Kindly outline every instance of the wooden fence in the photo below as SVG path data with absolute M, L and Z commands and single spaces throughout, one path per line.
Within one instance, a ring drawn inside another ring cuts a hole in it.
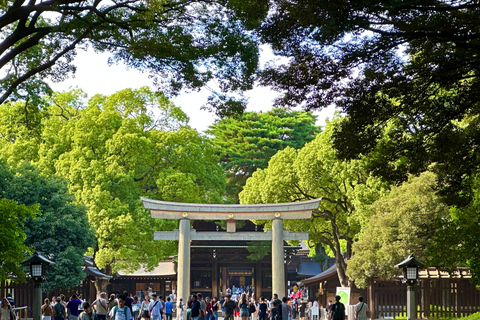
M 29 318 L 33 318 L 33 313 L 32 309 L 33 303 L 34 283 L 31 281 L 26 283 L 8 283 L 4 282 L 0 284 L 0 297 L 5 297 L 7 293 L 11 293 L 15 301 L 16 307 L 22 307 L 27 306 L 27 314 Z M 60 294 L 64 294 L 68 302 L 69 297 L 74 294 L 83 296 L 87 301 L 91 301 L 95 299 L 95 289 L 91 281 L 90 277 L 87 277 L 80 286 L 73 288 L 69 290 L 65 290 L 60 288 L 48 293 L 43 292 L 42 303 L 45 298 L 51 300 L 52 296 L 59 296 Z
M 480 311 L 480 292 L 465 279 L 422 279 L 415 288 L 417 311 L 418 309 L 417 318 L 422 319 L 437 319 L 458 318 L 466 316 Z M 402 319 L 406 318 L 407 294 L 407 286 L 399 281 L 393 282 L 383 282 L 377 281 L 373 286 L 374 309 L 372 316 L 376 318 L 385 318 Z

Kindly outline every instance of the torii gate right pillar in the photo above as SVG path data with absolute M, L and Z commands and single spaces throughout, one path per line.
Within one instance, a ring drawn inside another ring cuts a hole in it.
M 285 278 L 284 255 L 284 251 L 283 224 L 283 219 L 273 219 L 272 222 L 272 293 L 278 293 L 279 297 L 283 297 L 286 293 L 285 286 Z

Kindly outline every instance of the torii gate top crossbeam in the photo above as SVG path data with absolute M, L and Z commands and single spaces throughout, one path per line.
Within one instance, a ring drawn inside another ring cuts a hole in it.
M 307 201 L 286 203 L 241 205 L 235 204 L 205 204 L 168 202 L 141 198 L 145 208 L 150 210 L 152 218 L 175 219 L 210 220 L 250 220 L 254 219 L 261 220 L 286 219 L 306 219 L 310 218 L 313 210 L 318 208 L 321 198 Z

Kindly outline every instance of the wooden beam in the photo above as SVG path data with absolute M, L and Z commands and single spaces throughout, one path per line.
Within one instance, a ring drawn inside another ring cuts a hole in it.
M 272 234 L 271 230 L 264 232 L 219 232 L 215 231 L 211 232 L 198 232 L 194 229 L 190 229 L 190 240 L 206 240 L 229 241 L 268 241 L 272 240 Z M 154 232 L 154 240 L 178 240 L 179 236 L 179 230 L 176 229 L 172 231 L 160 231 Z M 308 240 L 309 236 L 308 232 L 290 232 L 283 230 L 283 240 Z
M 321 199 L 316 199 L 307 201 L 287 203 L 261 204 L 244 205 L 232 204 L 228 205 L 212 204 L 181 203 L 161 201 L 142 198 L 141 199 L 145 208 L 150 210 L 152 218 L 175 219 L 210 220 L 227 220 L 231 219 L 240 220 L 262 220 L 285 219 L 307 219 L 311 218 L 312 211 L 318 208 Z

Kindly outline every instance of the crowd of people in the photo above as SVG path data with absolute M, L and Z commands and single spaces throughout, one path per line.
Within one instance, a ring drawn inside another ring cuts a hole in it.
M 176 314 L 176 320 L 218 320 L 220 316 L 227 320 L 290 320 L 298 318 L 302 320 L 309 319 L 320 320 L 319 314 L 313 316 L 311 311 L 322 307 L 317 300 L 308 302 L 295 290 L 293 294 L 280 300 L 276 293 L 271 300 L 261 297 L 256 301 L 252 287 L 239 288 L 234 288 L 227 290 L 227 295 L 221 299 L 205 297 L 200 293 L 189 297 L 185 303 L 180 298 L 175 307 L 171 295 L 164 301 L 162 296 L 155 293 L 141 294 L 139 298 L 126 292 L 117 295 L 111 294 L 108 298 L 106 293 L 102 292 L 99 298 L 90 303 L 83 300 L 81 296 L 72 295 L 67 302 L 64 295 L 45 299 L 41 308 L 42 320 L 173 320 L 173 314 Z M 345 320 L 345 307 L 340 301 L 340 296 L 336 296 L 335 304 L 331 300 L 325 308 L 325 315 L 327 320 Z M 10 294 L 2 299 L 0 311 L 0 320 L 15 320 L 14 308 L 15 304 Z M 363 302 L 363 298 L 359 296 L 359 303 L 354 306 L 356 320 L 366 320 L 369 310 L 367 304 Z

